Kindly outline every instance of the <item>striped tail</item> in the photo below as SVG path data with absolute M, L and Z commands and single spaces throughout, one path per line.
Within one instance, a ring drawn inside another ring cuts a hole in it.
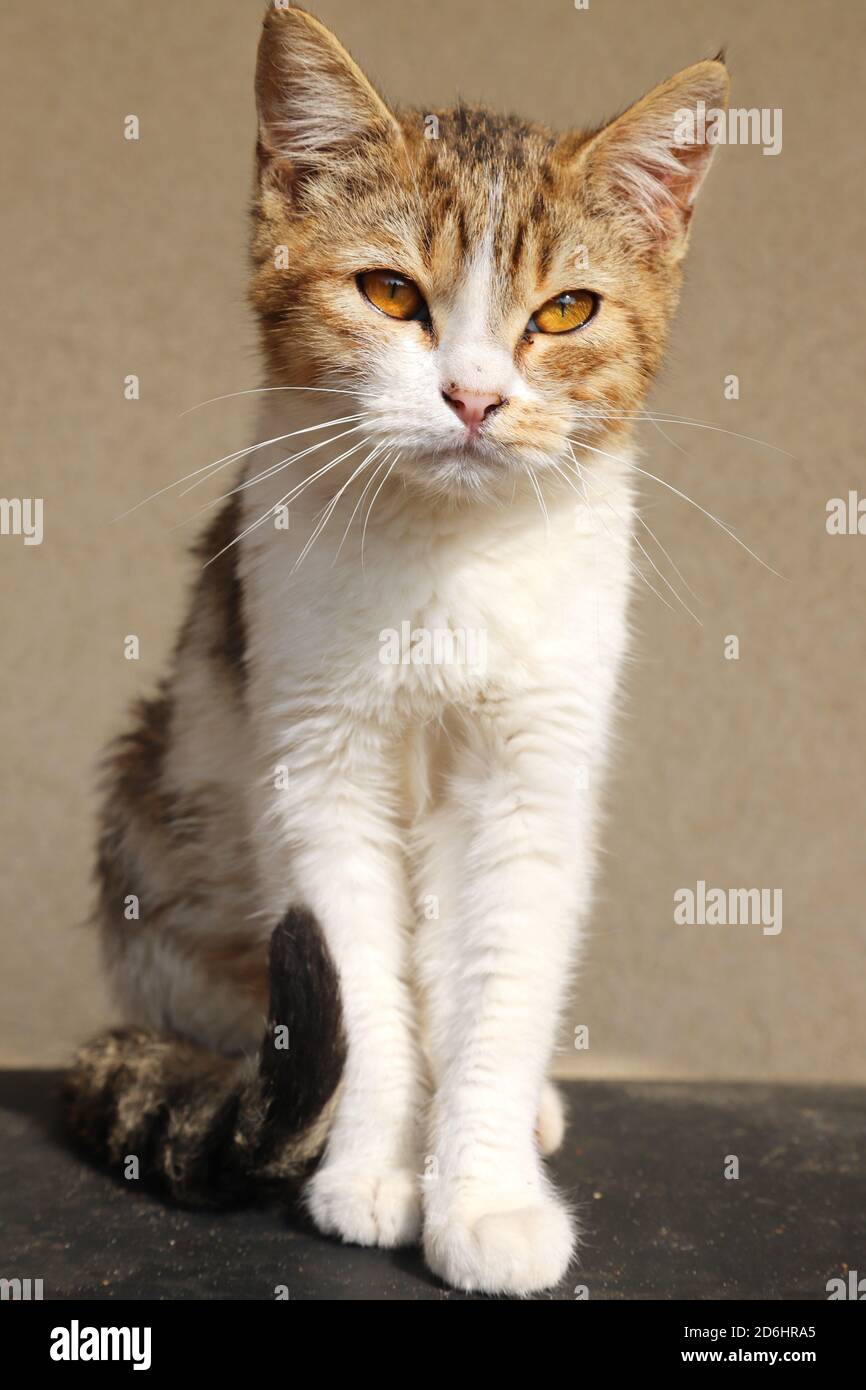
M 121 1171 L 132 1156 L 138 1159 L 138 1176 L 158 1181 L 180 1204 L 199 1206 L 236 1204 L 306 1174 L 324 1144 L 346 1055 L 338 976 L 315 918 L 306 910 L 292 909 L 273 932 L 269 957 L 270 1000 L 267 1026 L 258 1057 L 238 1060 L 216 1055 L 182 1039 L 135 1028 L 119 1028 L 99 1036 L 82 1048 L 63 1086 L 63 1102 L 68 1129 L 93 1157 Z

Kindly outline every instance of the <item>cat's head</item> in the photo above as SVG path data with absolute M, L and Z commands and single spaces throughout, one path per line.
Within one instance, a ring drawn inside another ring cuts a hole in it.
M 700 62 L 676 75 L 600 130 L 556 135 L 545 128 L 476 108 L 397 112 L 386 105 L 333 35 L 305 11 L 273 5 L 266 18 L 258 59 L 258 188 L 255 207 L 253 300 L 262 322 L 271 383 L 347 390 L 353 395 L 328 397 L 342 416 L 364 410 L 364 437 L 392 448 L 404 478 L 441 492 L 494 490 L 528 467 L 539 471 L 569 457 L 569 436 L 590 440 L 623 427 L 639 408 L 662 354 L 666 329 L 676 301 L 694 201 L 714 150 L 683 137 L 684 112 L 726 105 L 729 78 L 721 60 Z

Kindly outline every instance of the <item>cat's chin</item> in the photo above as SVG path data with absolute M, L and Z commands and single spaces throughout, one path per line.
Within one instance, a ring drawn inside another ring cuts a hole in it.
M 494 498 L 505 491 L 511 475 L 502 465 L 490 462 L 479 464 L 458 458 L 444 463 L 440 458 L 428 472 L 416 471 L 413 475 L 414 482 L 427 494 L 435 497 L 474 501 Z
M 502 451 L 496 450 L 486 443 L 479 442 L 445 449 L 418 450 L 402 461 L 398 468 L 405 478 L 425 490 L 441 495 L 451 493 L 457 496 L 470 496 L 491 495 L 512 479 L 516 463 L 503 457 Z

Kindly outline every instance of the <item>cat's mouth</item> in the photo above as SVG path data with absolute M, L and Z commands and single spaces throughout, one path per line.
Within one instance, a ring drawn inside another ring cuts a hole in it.
M 445 452 L 454 454 L 464 460 L 468 459 L 490 463 L 502 463 L 502 447 L 494 444 L 481 434 L 473 436 L 467 436 L 448 446 Z
M 472 439 L 450 440 L 429 440 L 408 452 L 413 464 L 422 470 L 426 467 L 438 470 L 450 466 L 467 471 L 473 468 L 486 471 L 497 469 L 501 470 L 508 466 L 510 451 L 500 443 L 496 443 L 479 435 Z

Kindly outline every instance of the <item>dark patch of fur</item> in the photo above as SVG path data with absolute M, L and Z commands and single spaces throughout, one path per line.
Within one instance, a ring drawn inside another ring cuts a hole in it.
M 526 225 L 525 221 L 519 220 L 510 255 L 510 272 L 513 276 L 518 270 L 523 253 L 526 234 Z
M 117 797 L 125 803 L 138 807 L 143 817 L 163 824 L 168 809 L 160 785 L 169 742 L 173 703 L 167 684 L 163 681 L 155 698 L 137 700 L 134 711 L 135 717 L 132 728 L 114 742 L 106 763 L 112 788 Z
M 265 1078 L 281 1125 L 296 1134 L 307 1128 L 336 1089 L 343 1069 L 345 1048 L 339 987 L 336 971 L 316 919 L 309 911 L 296 909 L 289 912 L 271 936 L 269 974 L 271 992 L 268 1027 L 261 1052 L 261 1074 Z M 274 1028 L 281 1023 L 290 1028 L 290 1046 L 288 1050 L 274 1048 Z
M 136 894 L 143 908 L 145 897 L 135 856 L 129 849 L 126 832 L 129 807 L 142 820 L 169 830 L 177 814 L 176 798 L 162 789 L 162 777 L 170 739 L 170 729 L 174 705 L 167 683 L 163 681 L 155 698 L 137 700 L 131 729 L 114 741 L 103 763 L 102 778 L 106 794 L 101 815 L 97 852 L 96 875 L 102 905 L 111 914 L 120 913 L 125 895 Z
M 242 690 L 245 680 L 246 636 L 243 609 L 243 590 L 238 567 L 239 549 L 234 543 L 242 528 L 240 496 L 230 497 L 194 549 L 194 553 L 207 565 L 198 582 L 199 592 L 210 599 L 214 611 L 213 638 L 208 649 L 210 657 L 223 665 L 236 685 Z M 194 602 L 193 613 L 198 605 Z
M 267 1028 L 258 1059 L 241 1061 L 214 1055 L 181 1038 L 163 1037 L 136 1027 L 112 1030 L 85 1046 L 63 1084 L 63 1104 L 67 1126 L 82 1146 L 101 1162 L 120 1169 L 129 1155 L 138 1157 L 142 1179 L 154 1180 L 182 1204 L 197 1206 L 234 1204 L 262 1193 L 274 1182 L 302 1177 L 311 1161 L 303 1146 L 308 1133 L 335 1092 L 344 1066 L 345 1046 L 338 977 L 317 922 L 310 912 L 293 908 L 273 931 L 270 948 L 270 1001 Z M 275 1028 L 284 1024 L 289 1028 L 290 1047 L 285 1050 L 274 1047 Z
M 522 169 L 526 164 L 526 141 L 538 128 L 516 116 L 499 114 L 485 108 L 468 106 L 461 103 L 451 112 L 446 114 L 448 125 L 448 136 L 462 162 L 484 164 L 508 162 L 516 169 Z

